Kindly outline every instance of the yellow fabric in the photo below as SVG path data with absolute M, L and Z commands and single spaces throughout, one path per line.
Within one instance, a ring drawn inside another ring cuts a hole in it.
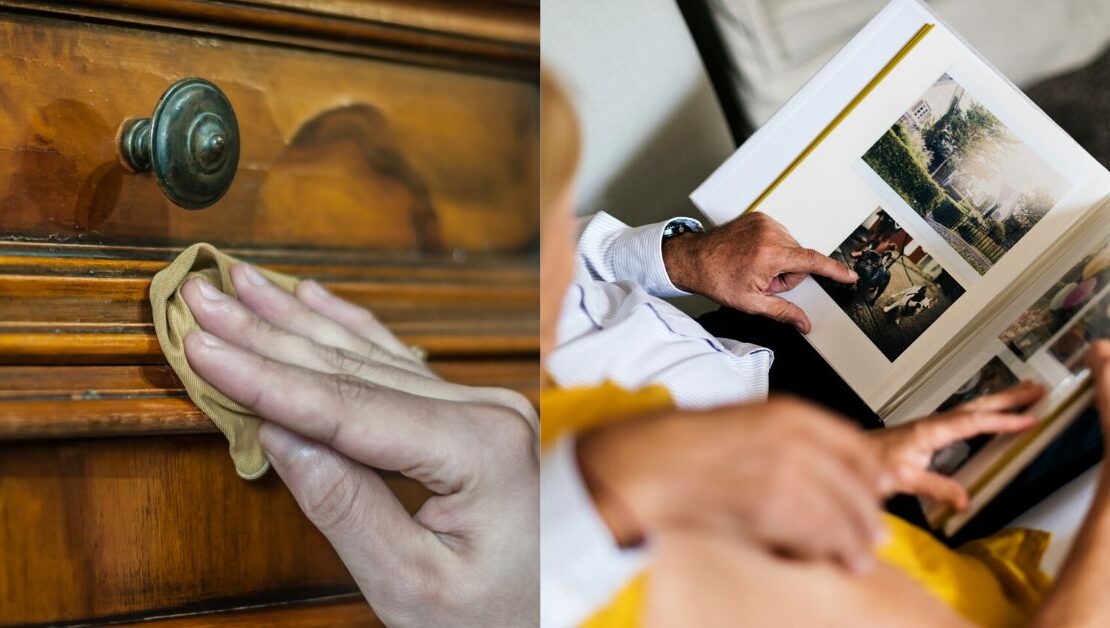
M 649 386 L 633 392 L 606 381 L 600 386 L 592 388 L 548 389 L 541 393 L 540 402 L 541 430 L 541 447 L 548 447 L 564 434 L 579 432 L 629 418 L 653 414 L 674 408 L 668 390 L 661 386 Z M 585 628 L 609 628 L 639 625 L 646 591 L 647 577 L 645 572 L 635 578 L 621 590 L 616 597 L 581 625 Z
M 887 515 L 886 520 L 892 538 L 879 552 L 880 559 L 897 567 L 965 618 L 980 626 L 994 627 L 1027 626 L 1053 583 L 1040 569 L 1039 564 L 1051 538 L 1050 533 L 1026 529 L 1009 529 L 987 538 L 968 543 L 955 550 L 948 548 L 926 532 L 900 519 Z
M 630 417 L 652 414 L 674 408 L 668 390 L 661 386 L 649 386 L 634 392 L 630 392 L 610 382 L 606 382 L 595 388 L 549 389 L 542 392 L 540 400 L 541 432 L 541 446 L 546 448 L 552 444 L 563 434 L 579 432 Z
M 1006 530 L 994 536 L 967 544 L 954 551 L 924 531 L 898 518 L 886 515 L 891 538 L 879 551 L 880 559 L 900 569 L 959 614 L 977 625 L 994 628 L 1027 625 L 1051 585 L 1051 581 L 1038 567 L 1050 539 L 1048 533 L 1020 529 Z M 581 431 L 616 421 L 661 411 L 673 407 L 667 391 L 657 386 L 632 393 L 609 382 L 595 388 L 557 389 L 545 391 L 541 396 L 541 440 L 544 445 L 552 444 L 561 434 Z M 640 623 L 648 576 L 645 572 L 630 582 L 618 595 L 583 624 L 587 628 L 633 627 Z
M 246 408 L 225 396 L 195 374 L 186 360 L 183 341 L 187 334 L 199 327 L 180 294 L 181 287 L 191 278 L 200 277 L 222 291 L 232 296 L 236 294 L 228 273 L 231 266 L 240 261 L 205 243 L 198 243 L 187 248 L 167 267 L 156 274 L 150 287 L 150 298 L 155 329 L 159 343 L 170 365 L 181 380 L 190 399 L 207 414 L 228 440 L 230 454 L 238 474 L 245 479 L 255 479 L 262 476 L 269 468 L 269 462 L 258 441 L 258 431 L 262 421 Z M 258 268 L 259 272 L 280 287 L 292 293 L 297 283 L 296 278 Z

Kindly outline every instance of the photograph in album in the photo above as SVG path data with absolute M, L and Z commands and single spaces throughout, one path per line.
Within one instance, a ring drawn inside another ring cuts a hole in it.
M 1085 256 L 1002 333 L 1000 339 L 1018 356 L 1026 361 L 1071 320 L 1073 316 L 1110 283 L 1110 245 L 1101 245 Z
M 1065 330 L 1049 349 L 1049 353 L 1071 372 L 1077 374 L 1085 369 L 1084 359 L 1088 348 L 1093 340 L 1110 337 L 1110 293 L 1106 293 L 1092 305 Z
M 943 75 L 863 154 L 863 161 L 979 274 L 983 275 L 1048 213 L 1070 188 L 1066 180 L 948 74 Z
M 941 414 L 982 396 L 1004 391 L 1018 384 L 1020 380 L 999 357 L 994 356 L 974 375 L 965 382 L 936 408 L 936 412 Z M 942 474 L 951 475 L 961 468 L 971 457 L 991 440 L 992 435 L 981 435 L 976 437 L 954 443 L 936 453 L 932 461 L 933 468 Z
M 878 208 L 829 256 L 853 270 L 860 276 L 858 281 L 853 287 L 818 278 L 818 283 L 889 361 L 894 361 L 907 348 L 958 298 L 964 293 L 964 289 L 882 208 Z

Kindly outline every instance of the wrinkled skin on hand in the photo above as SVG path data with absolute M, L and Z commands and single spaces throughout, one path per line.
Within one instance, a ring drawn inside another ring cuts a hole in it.
M 191 366 L 204 380 L 265 419 L 259 438 L 274 467 L 306 515 L 331 542 L 378 616 L 387 624 L 401 626 L 493 626 L 538 624 L 538 419 L 529 401 L 511 390 L 462 386 L 441 380 L 367 311 L 337 298 L 313 281 L 302 281 L 293 296 L 270 283 L 246 263 L 230 269 L 239 299 L 231 298 L 201 281 L 190 281 L 181 291 L 202 330 L 186 337 L 186 354 Z M 406 512 L 377 471 L 395 471 L 419 481 L 435 493 L 413 516 Z
M 779 222 L 760 212 L 751 212 L 705 233 L 687 233 L 664 241 L 662 254 L 667 271 L 673 283 L 681 289 L 705 296 L 721 304 L 749 314 L 758 314 L 795 326 L 801 333 L 809 333 L 812 326 L 806 314 L 796 305 L 777 295 L 795 288 L 808 276 L 814 273 L 842 283 L 854 283 L 858 278 L 855 272 L 815 250 L 802 247 Z

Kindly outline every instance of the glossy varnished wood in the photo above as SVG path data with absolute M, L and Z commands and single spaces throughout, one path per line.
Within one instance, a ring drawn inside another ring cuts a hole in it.
M 157 620 L 164 625 L 377 625 L 339 560 L 299 511 L 274 474 L 252 484 L 235 476 L 224 440 L 185 395 L 153 336 L 147 293 L 150 278 L 187 245 L 202 239 L 269 269 L 320 280 L 339 295 L 372 309 L 402 340 L 428 350 L 433 368 L 454 382 L 515 388 L 535 401 L 538 383 L 536 230 L 538 3 L 532 0 L 334 0 L 80 0 L 62 3 L 0 1 L 0 624 Z M 207 77 L 226 91 L 240 118 L 241 167 L 227 197 L 210 209 L 190 213 L 168 204 L 151 178 L 122 173 L 113 138 L 123 118 L 147 114 L 165 87 L 185 76 Z M 410 510 L 428 495 L 414 483 L 392 476 L 388 482 Z
M 87 366 L 71 367 L 0 366 L 0 441 L 76 438 L 104 438 L 135 435 L 162 436 L 177 434 L 216 433 L 216 428 L 198 408 L 189 401 L 176 376 L 165 366 Z M 516 390 L 538 404 L 538 375 L 534 361 L 438 361 L 431 364 L 444 379 L 470 385 L 505 387 Z
M 341 296 L 370 309 L 406 342 L 421 346 L 433 357 L 534 356 L 537 350 L 538 273 L 532 264 L 505 260 L 469 263 L 401 262 L 351 257 L 345 260 L 310 260 L 272 254 L 259 257 L 269 268 L 319 280 Z M 0 249 L 0 364 L 101 364 L 160 363 L 164 360 L 154 335 L 148 296 L 150 278 L 169 261 L 133 259 L 138 250 L 118 248 L 124 259 L 83 249 L 80 255 L 58 256 L 25 246 Z M 170 257 L 173 251 L 147 251 Z
M 473 72 L 534 78 L 538 72 L 539 42 L 538 1 L 476 0 L 463 4 L 446 0 L 255 0 L 232 2 L 208 0 L 82 0 L 64 3 L 46 3 L 27 0 L 0 0 L 0 5 L 40 13 L 55 14 L 144 27 L 155 27 L 209 35 L 215 34 L 328 51 L 362 55 Z
M 150 438 L 0 443 L 0 557 L 0 623 L 15 624 L 165 613 L 167 609 L 230 608 L 244 603 L 293 600 L 355 590 L 349 575 L 325 540 L 302 515 L 274 473 L 252 483 L 236 477 L 222 436 L 199 435 Z M 403 479 L 390 479 L 391 486 L 410 510 L 418 507 L 428 495 L 419 485 Z
M 437 252 L 523 251 L 534 245 L 536 232 L 536 91 L 535 84 L 220 38 L 198 38 L 172 33 L 0 12 L 0 153 L 0 236 L 75 242 L 181 244 L 204 240 L 220 245 Z M 226 196 L 211 208 L 190 213 L 168 203 L 150 176 L 126 174 L 118 160 L 114 139 L 119 124 L 129 116 L 146 115 L 168 85 L 185 76 L 201 76 L 219 85 L 233 104 L 240 122 L 241 150 L 239 173 Z

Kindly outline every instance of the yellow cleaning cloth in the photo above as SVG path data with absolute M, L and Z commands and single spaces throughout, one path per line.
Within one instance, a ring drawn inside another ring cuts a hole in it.
M 238 474 L 247 480 L 259 478 L 269 469 L 269 462 L 258 441 L 258 431 L 261 424 L 259 417 L 238 403 L 228 398 L 199 377 L 188 364 L 184 350 L 184 339 L 189 332 L 199 327 L 180 293 L 181 287 L 191 278 L 200 277 L 228 295 L 237 296 L 229 275 L 229 268 L 240 261 L 205 243 L 197 243 L 187 248 L 167 267 L 156 274 L 150 287 L 150 298 L 156 335 L 168 362 L 182 382 L 190 399 L 207 414 L 228 440 L 230 454 Z M 298 279 L 259 268 L 259 272 L 276 285 L 290 292 L 294 290 Z

